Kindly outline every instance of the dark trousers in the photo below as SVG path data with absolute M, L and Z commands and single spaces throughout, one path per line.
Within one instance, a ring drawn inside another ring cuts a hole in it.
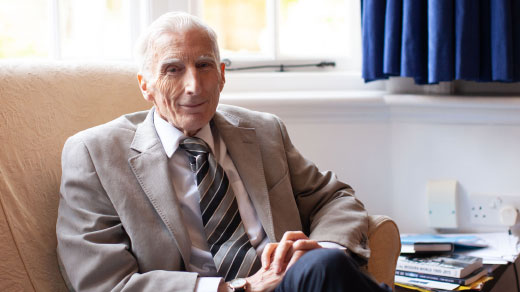
M 342 250 L 334 249 L 327 249 L 323 248 L 310 251 L 301 257 L 287 272 L 279 286 L 274 291 L 279 292 L 305 291 L 312 292 L 320 291 L 355 292 L 386 292 L 393 291 L 385 284 L 380 285 L 376 283 L 369 277 L 361 271 L 354 260 Z

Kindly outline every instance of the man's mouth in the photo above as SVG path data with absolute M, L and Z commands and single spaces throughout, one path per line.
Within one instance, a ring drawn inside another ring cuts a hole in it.
M 205 101 L 197 103 L 193 103 L 181 104 L 180 106 L 186 110 L 191 111 L 196 111 L 207 103 L 208 102 Z

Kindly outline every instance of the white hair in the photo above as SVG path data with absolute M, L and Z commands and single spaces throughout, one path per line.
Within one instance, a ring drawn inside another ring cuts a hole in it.
M 217 36 L 214 30 L 206 24 L 199 18 L 184 12 L 169 12 L 164 14 L 157 19 L 141 34 L 136 43 L 135 48 L 135 57 L 140 73 L 148 77 L 151 72 L 150 71 L 152 64 L 154 47 L 154 43 L 158 38 L 164 34 L 190 30 L 191 29 L 199 29 L 204 32 L 206 32 L 212 43 L 213 49 L 217 62 L 220 62 L 220 55 L 217 40 Z M 216 67 L 220 70 L 220 66 Z

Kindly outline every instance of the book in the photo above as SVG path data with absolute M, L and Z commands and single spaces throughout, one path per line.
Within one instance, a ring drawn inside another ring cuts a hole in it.
M 401 254 L 424 253 L 448 253 L 454 251 L 454 244 L 450 242 L 416 242 L 411 244 L 406 244 L 402 243 L 401 248 Z
M 448 277 L 444 276 L 427 274 L 407 271 L 397 270 L 396 271 L 395 275 L 408 277 L 410 278 L 414 278 L 430 280 L 456 284 L 464 286 L 469 285 L 476 281 L 482 277 L 488 275 L 488 269 L 481 267 L 465 277 L 461 278 Z
M 436 243 L 452 243 L 456 247 L 487 247 L 488 245 L 486 241 L 479 237 L 474 235 L 464 235 L 458 234 L 454 235 L 444 234 L 446 235 L 430 234 L 402 234 L 400 237 L 402 245 L 408 245 L 418 243 L 427 243 L 431 244 Z
M 457 254 L 451 254 L 449 255 L 443 255 L 426 257 L 406 256 L 399 256 L 396 269 L 399 270 L 433 275 L 437 275 L 456 278 L 463 278 L 475 271 L 483 266 L 482 258 Z
M 456 289 L 461 286 L 457 284 L 448 283 L 444 282 L 434 281 L 423 279 L 413 278 L 401 276 L 396 275 L 394 280 L 396 286 L 398 286 L 413 290 L 422 291 L 451 291 Z

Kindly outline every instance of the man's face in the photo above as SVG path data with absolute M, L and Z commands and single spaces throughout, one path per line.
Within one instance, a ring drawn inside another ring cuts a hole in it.
M 139 83 L 145 99 L 153 102 L 159 115 L 164 119 L 190 137 L 210 121 L 216 110 L 219 100 L 219 96 L 225 82 L 224 72 L 225 64 L 219 64 L 214 53 L 211 41 L 206 32 L 199 29 L 189 29 L 191 30 L 162 34 L 155 42 L 155 48 L 152 59 L 151 72 L 148 81 L 143 75 L 138 75 Z

